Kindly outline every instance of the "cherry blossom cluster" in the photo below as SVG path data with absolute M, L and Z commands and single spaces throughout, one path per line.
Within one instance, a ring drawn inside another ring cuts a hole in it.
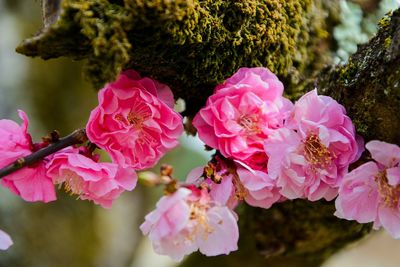
M 209 147 L 216 150 L 209 163 L 191 170 L 183 182 L 172 177 L 172 171 L 168 168 L 162 171 L 161 177 L 148 179 L 151 184 L 166 184 L 165 195 L 157 202 L 155 210 L 148 214 L 140 228 L 144 235 L 148 235 L 156 252 L 179 261 L 186 255 L 198 250 L 208 256 L 227 254 L 236 250 L 239 237 L 238 217 L 234 210 L 242 201 L 251 206 L 268 209 L 275 203 L 297 199 L 336 201 L 336 217 L 363 223 L 374 222 L 374 229 L 385 228 L 394 238 L 400 238 L 400 149 L 397 145 L 376 141 L 369 142 L 366 146 L 373 161 L 368 162 L 349 172 L 349 166 L 359 159 L 364 150 L 362 137 L 357 136 L 355 128 L 344 107 L 328 96 L 319 95 L 316 89 L 305 94 L 295 103 L 284 97 L 284 86 L 274 74 L 265 68 L 243 68 L 217 87 L 192 122 L 200 139 Z M 142 77 L 135 71 L 129 70 L 122 73 L 115 82 L 107 84 L 99 93 L 99 104 L 91 113 L 85 130 L 90 143 L 79 146 L 69 146 L 3 178 L 0 183 L 26 201 L 39 201 L 48 202 L 56 199 L 55 185 L 61 185 L 69 192 L 84 200 L 90 200 L 106 208 L 111 207 L 113 201 L 125 191 L 134 189 L 138 180 L 136 172 L 152 167 L 169 151 L 178 145 L 178 139 L 183 131 L 182 116 L 174 110 L 174 97 L 169 87 L 150 78 Z M 52 145 L 48 138 L 35 144 L 27 130 L 29 121 L 25 113 L 20 111 L 22 126 L 10 120 L 0 120 L 0 168 Z M 8 235 L 0 230 L 0 249 L 6 249 L 13 243 Z M 111 157 L 111 162 L 102 162 L 95 152 L 99 147 Z
M 37 201 L 48 202 L 56 200 L 55 185 L 61 185 L 68 192 L 83 200 L 89 200 L 106 208 L 110 208 L 114 200 L 126 190 L 133 190 L 137 182 L 136 171 L 154 166 L 165 153 L 178 145 L 178 138 L 183 132 L 182 116 L 173 110 L 174 101 L 172 92 L 168 86 L 148 78 L 142 78 L 136 71 L 126 71 L 120 75 L 117 81 L 106 85 L 99 93 L 99 104 L 91 113 L 86 129 L 90 142 L 87 146 L 70 146 L 44 158 L 39 162 L 10 174 L 1 180 L 1 184 L 26 201 Z M 47 139 L 39 143 L 34 143 L 28 131 L 29 120 L 23 111 L 19 111 L 19 115 L 23 122 L 19 125 L 13 121 L 7 120 L 0 120 L 0 167 L 4 167 L 20 159 L 49 146 L 51 142 Z M 100 162 L 100 155 L 93 152 L 95 147 L 103 148 L 110 156 L 113 162 Z M 11 243 L 8 236 L 0 231 L 0 249 L 8 247 Z
M 293 199 L 307 199 L 313 202 L 320 199 L 333 200 L 338 194 L 339 186 L 347 172 L 350 164 L 358 159 L 363 151 L 361 138 L 356 137 L 355 128 L 343 107 L 330 97 L 318 95 L 316 90 L 307 93 L 294 104 L 283 96 L 284 86 L 274 74 L 265 68 L 242 68 L 237 73 L 215 88 L 214 94 L 209 97 L 206 104 L 192 120 L 201 140 L 209 147 L 216 149 L 216 153 L 206 165 L 193 169 L 186 178 L 186 183 L 193 186 L 185 188 L 188 195 L 198 195 L 196 189 L 207 195 L 209 206 L 203 206 L 203 216 L 198 220 L 197 204 L 193 205 L 193 198 L 185 198 L 180 190 L 164 197 L 158 202 L 156 210 L 149 214 L 141 228 L 144 233 L 149 235 L 155 251 L 179 260 L 185 255 L 198 249 L 207 256 L 230 253 L 237 248 L 238 226 L 230 215 L 238 204 L 243 201 L 252 206 L 268 209 L 275 203 Z M 218 211 L 220 223 L 215 226 L 215 219 L 208 212 L 212 210 Z M 207 249 L 215 244 L 220 245 L 211 250 Z M 184 225 L 173 223 L 185 221 Z M 224 240 L 221 245 L 216 240 Z

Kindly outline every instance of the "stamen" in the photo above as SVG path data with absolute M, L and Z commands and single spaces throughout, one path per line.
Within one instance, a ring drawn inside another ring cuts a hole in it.
M 378 186 L 378 191 L 380 195 L 382 203 L 385 207 L 391 208 L 395 208 L 399 205 L 398 204 L 400 196 L 400 185 L 398 185 L 394 187 L 393 186 L 389 184 L 387 177 L 386 170 L 383 171 L 379 172 L 377 176 L 376 175 L 374 179 Z
M 65 191 L 71 195 L 78 195 L 78 197 L 83 194 L 83 191 L 84 183 L 74 172 L 68 171 L 64 171 L 63 174 L 64 179 L 61 179 L 65 182 L 58 182 L 61 188 L 61 183 L 63 186 Z
M 310 134 L 303 143 L 304 143 L 304 155 L 307 161 L 315 168 L 326 168 L 330 166 L 332 162 L 332 160 L 337 157 L 326 147 L 326 146 L 322 144 L 320 139 L 319 138 L 316 134 Z
M 245 114 L 247 115 L 241 115 L 238 120 L 238 124 L 244 128 L 248 134 L 259 134 L 262 132 L 259 126 L 258 125 L 259 120 L 257 115 L 253 114 L 249 115 Z
M 208 218 L 206 212 L 208 210 L 209 206 L 207 205 L 203 205 L 198 202 L 193 202 L 191 203 L 190 204 L 190 220 L 195 220 L 197 221 L 195 225 L 193 232 L 187 237 L 190 241 L 191 240 L 197 235 L 198 235 L 201 230 L 203 230 L 203 239 L 207 239 L 209 234 L 211 234 L 214 230 L 213 228 L 209 226 L 208 222 Z
M 121 122 L 125 124 L 127 124 L 127 122 L 124 116 L 120 114 L 116 114 L 114 117 L 114 119 Z
M 121 122 L 127 126 L 131 125 L 132 126 L 137 129 L 142 129 L 142 126 L 145 121 L 151 117 L 151 113 L 148 107 L 144 104 L 141 103 L 136 106 L 133 107 L 126 117 L 120 113 L 115 115 L 114 119 Z
M 244 186 L 240 180 L 239 176 L 238 176 L 236 172 L 235 174 L 234 172 L 232 181 L 235 189 L 235 198 L 240 201 L 243 201 L 246 197 L 248 195 L 248 191 Z
M 134 126 L 136 128 L 141 128 L 143 123 L 145 120 L 146 119 L 142 116 L 138 114 L 131 112 L 130 112 L 127 117 L 127 121 L 128 121 L 130 125 Z

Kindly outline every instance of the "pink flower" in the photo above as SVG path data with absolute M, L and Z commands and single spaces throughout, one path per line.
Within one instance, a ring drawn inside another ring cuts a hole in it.
M 193 120 L 193 125 L 197 128 L 200 139 L 209 146 L 219 150 L 224 157 L 239 160 L 253 168 L 258 169 L 264 169 L 266 165 L 267 159 L 263 147 L 263 142 L 274 130 L 283 126 L 284 121 L 292 107 L 291 102 L 282 96 L 283 90 L 283 85 L 274 74 L 265 68 L 241 68 L 238 72 L 228 79 L 222 84 L 216 87 L 214 94 L 208 98 L 206 106 L 200 110 Z
M 366 144 L 366 148 L 370 151 L 372 158 L 377 162 L 368 162 L 355 169 L 346 175 L 343 180 L 339 190 L 339 195 L 336 201 L 336 216 L 349 220 L 355 220 L 361 223 L 365 223 L 374 222 L 374 229 L 378 229 L 383 226 L 394 238 L 400 239 L 400 206 L 399 202 L 400 198 L 400 146 L 379 141 L 372 141 Z
M 210 197 L 214 202 L 224 206 L 230 207 L 228 208 L 233 209 L 238 205 L 238 199 L 235 193 L 236 189 L 233 183 L 233 175 L 229 171 L 222 163 L 218 165 L 223 165 L 222 169 L 218 171 L 220 176 L 221 181 L 218 183 L 212 181 L 211 179 L 203 177 L 204 167 L 196 167 L 190 171 L 186 178 L 186 183 L 193 184 L 199 186 L 205 186 L 209 188 L 209 193 Z
M 137 176 L 133 169 L 119 167 L 116 163 L 98 163 L 98 156 L 93 156 L 82 148 L 81 149 L 69 147 L 55 154 L 47 165 L 48 170 L 47 175 L 52 178 L 54 184 L 64 184 L 64 188 L 72 194 L 78 195 L 81 200 L 91 200 L 105 208 L 110 208 L 114 199 L 120 196 L 121 193 L 126 190 L 133 190 L 136 185 L 137 180 Z
M 262 171 L 254 170 L 247 166 L 242 164 L 238 164 L 237 170 L 237 174 L 239 178 L 241 183 L 245 189 L 245 199 L 246 203 L 250 205 L 255 207 L 259 207 L 267 209 L 271 207 L 275 203 L 285 199 L 281 194 L 279 189 L 276 184 L 276 180 L 270 178 L 270 177 L 266 172 Z
M 178 145 L 178 137 L 183 133 L 182 117 L 172 109 L 174 101 L 171 90 L 167 86 L 157 82 L 148 78 L 141 78 L 137 72 L 131 70 L 122 73 L 115 82 L 108 84 L 99 93 L 99 106 L 92 111 L 87 126 L 87 134 L 90 140 L 101 148 L 107 151 L 111 156 L 114 162 L 120 164 L 125 167 L 132 167 L 136 169 L 141 169 L 152 167 L 168 151 Z
M 0 231 L 0 250 L 7 250 L 12 244 L 13 246 L 13 242 L 8 234 L 1 230 Z
M 349 117 L 345 115 L 345 109 L 330 97 L 317 95 L 316 89 L 305 95 L 296 103 L 292 114 L 287 123 L 287 128 L 281 128 L 272 133 L 265 142 L 265 151 L 269 157 L 268 164 L 268 172 L 270 177 L 277 180 L 277 184 L 281 189 L 282 195 L 290 199 L 305 198 L 314 201 L 321 199 L 332 200 L 337 194 L 337 187 L 343 176 L 347 173 L 349 164 L 359 158 L 361 150 L 356 140 L 355 129 Z
M 49 202 L 55 200 L 56 198 L 54 187 L 50 177 L 46 176 L 45 162 L 49 160 L 47 158 L 42 161 L 33 165 L 17 171 L 5 177 L 1 180 L 1 184 L 6 187 L 11 191 L 25 200 L 30 202 L 37 201 Z M 38 145 L 32 143 L 32 139 L 29 133 L 27 132 L 29 121 L 26 115 L 23 111 L 19 111 L 19 115 L 23 122 L 21 126 L 10 120 L 0 120 L 0 169 L 12 163 L 19 158 L 29 155 L 37 149 Z
M 239 200 L 243 200 L 248 204 L 255 207 L 270 208 L 273 204 L 282 199 L 282 197 L 276 185 L 276 181 L 270 178 L 266 172 L 254 170 L 242 163 L 238 162 L 232 168 L 228 168 L 222 160 L 217 160 L 217 166 L 220 182 L 217 183 L 211 179 L 204 177 L 204 168 L 200 167 L 193 169 L 189 174 L 186 180 L 186 182 L 198 185 L 199 183 L 203 181 L 209 190 L 210 197 L 216 202 L 227 206 L 232 209 L 236 207 Z
M 159 254 L 166 255 L 177 261 L 182 260 L 184 256 L 198 250 L 202 253 L 208 256 L 213 256 L 223 254 L 228 254 L 232 251 L 237 250 L 238 232 L 237 220 L 235 214 L 228 208 L 212 202 L 208 194 L 203 190 L 201 191 L 193 187 L 194 188 L 180 188 L 175 193 L 163 197 L 158 201 L 156 209 L 146 216 L 145 221 L 140 227 L 143 233 L 148 236 L 152 242 L 154 250 Z

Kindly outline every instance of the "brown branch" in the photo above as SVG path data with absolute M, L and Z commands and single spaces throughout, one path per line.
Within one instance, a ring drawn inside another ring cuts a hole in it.
M 52 144 L 33 153 L 25 157 L 17 159 L 16 161 L 9 165 L 1 169 L 0 170 L 0 179 L 24 167 L 33 165 L 48 156 L 52 154 L 69 146 L 77 144 L 82 144 L 88 140 L 85 129 L 78 129 L 69 135 Z

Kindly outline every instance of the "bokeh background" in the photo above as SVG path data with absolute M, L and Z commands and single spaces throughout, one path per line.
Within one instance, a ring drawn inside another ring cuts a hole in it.
M 58 201 L 47 204 L 25 202 L 0 187 L 0 227 L 11 235 L 15 244 L 6 252 L 0 251 L 0 266 L 25 267 L 98 267 L 171 267 L 177 265 L 165 257 L 154 254 L 147 239 L 142 237 L 139 228 L 145 214 L 151 210 L 162 193 L 161 189 L 152 190 L 139 186 L 132 192 L 126 192 L 115 203 L 112 209 L 105 210 L 87 201 L 80 201 L 58 189 Z M 76 129 L 84 126 L 91 110 L 97 104 L 97 96 L 90 84 L 86 82 L 81 73 L 82 64 L 68 59 L 58 59 L 46 61 L 25 57 L 16 53 L 15 48 L 21 40 L 34 34 L 41 26 L 40 0 L 0 0 L 0 117 L 19 121 L 17 109 L 26 110 L 31 121 L 30 130 L 36 140 L 55 129 L 65 135 Z M 345 62 L 349 54 L 354 53 L 359 43 L 366 42 L 376 29 L 375 25 L 378 19 L 396 5 L 396 0 L 382 0 L 379 7 L 372 13 L 364 14 L 361 8 L 362 0 L 356 1 L 332 0 L 341 2 L 341 13 L 342 23 L 335 29 L 334 36 L 338 44 L 338 49 L 334 56 L 336 63 Z M 373 267 L 400 267 L 400 241 L 393 240 L 383 232 L 377 232 L 342 251 L 326 263 L 324 267 L 350 267 L 354 266 Z M 189 170 L 205 163 L 210 153 L 203 150 L 201 142 L 194 137 L 182 136 L 181 146 L 162 159 L 160 163 L 167 163 L 175 166 L 175 177 L 184 178 Z

